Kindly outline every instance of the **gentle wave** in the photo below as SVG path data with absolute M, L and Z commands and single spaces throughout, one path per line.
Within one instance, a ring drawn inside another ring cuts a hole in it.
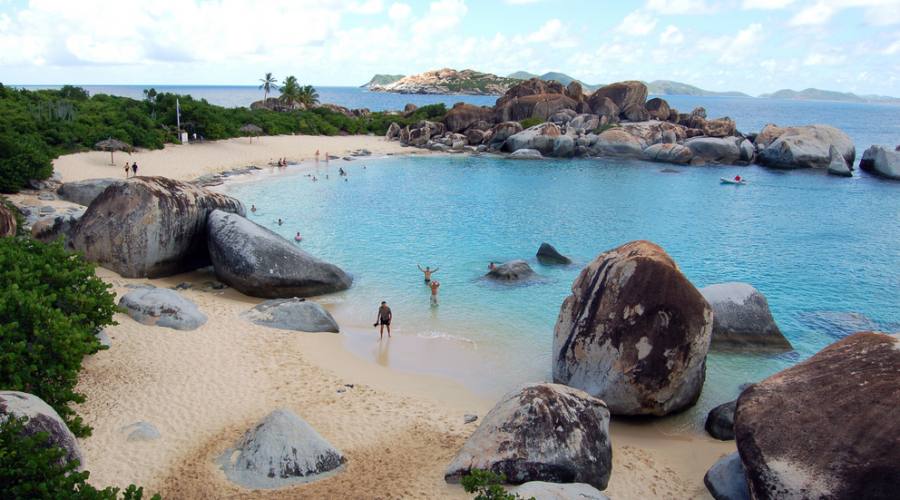
M 437 331 L 426 331 L 417 333 L 416 337 L 429 340 L 447 340 L 455 342 L 466 343 L 471 345 L 475 348 L 477 348 L 477 343 L 473 340 L 463 336 Z

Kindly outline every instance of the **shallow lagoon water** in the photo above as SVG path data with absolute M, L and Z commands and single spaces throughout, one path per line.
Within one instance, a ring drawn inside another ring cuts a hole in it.
M 742 383 L 757 381 L 808 356 L 837 339 L 858 329 L 900 330 L 900 184 L 863 175 L 851 179 L 835 178 L 818 171 L 779 172 L 758 167 L 684 167 L 623 160 L 554 160 L 523 162 L 492 157 L 428 156 L 320 163 L 317 183 L 290 168 L 261 175 L 255 181 L 228 185 L 229 193 L 259 209 L 252 219 L 291 240 L 296 231 L 303 233 L 302 249 L 340 266 L 355 276 L 351 290 L 316 300 L 331 304 L 345 331 L 348 348 L 378 362 L 452 376 L 485 393 L 495 396 L 522 382 L 550 379 L 553 328 L 561 304 L 582 266 L 602 252 L 634 239 L 647 239 L 662 245 L 696 287 L 729 281 L 749 281 L 766 295 L 778 324 L 796 349 L 781 355 L 712 354 L 708 359 L 707 382 L 699 406 L 676 419 L 694 427 L 708 408 L 735 397 Z M 482 279 L 489 261 L 527 258 L 541 277 L 523 285 L 496 284 Z M 379 350 L 371 334 L 377 304 L 386 299 L 394 310 L 397 339 L 415 340 Z M 576 265 L 552 268 L 540 265 L 533 256 L 543 240 L 575 259 Z M 441 306 L 432 308 L 417 264 L 435 266 L 441 286 Z M 720 185 L 719 178 L 740 174 L 750 180 L 746 186 Z M 350 172 L 346 183 L 337 175 L 338 166 Z

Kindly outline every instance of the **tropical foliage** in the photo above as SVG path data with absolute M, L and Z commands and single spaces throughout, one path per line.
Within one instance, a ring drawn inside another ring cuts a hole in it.
M 59 90 L 19 90 L 0 86 L 0 192 L 14 192 L 23 187 L 27 179 L 45 179 L 52 173 L 51 160 L 61 154 L 92 148 L 96 142 L 112 137 L 139 148 L 158 149 L 168 142 L 176 142 L 176 98 L 180 101 L 182 126 L 190 132 L 209 140 L 223 139 L 243 136 L 239 129 L 245 124 L 252 123 L 262 128 L 265 135 L 296 134 L 312 135 L 363 134 L 384 134 L 391 122 L 407 125 L 422 119 L 439 119 L 447 112 L 443 104 L 424 106 L 409 116 L 380 112 L 358 117 L 350 117 L 328 108 L 315 107 L 319 97 L 312 86 L 302 86 L 290 76 L 281 90 L 293 102 L 301 103 L 313 109 L 277 112 L 266 109 L 227 108 L 210 104 L 206 100 L 148 89 L 141 100 L 99 94 L 90 97 L 82 88 L 66 86 Z
M 474 500 L 521 500 L 520 495 L 509 493 L 503 488 L 502 484 L 506 481 L 506 477 L 502 474 L 497 474 L 489 470 L 473 469 L 470 473 L 462 478 L 461 483 L 466 493 L 475 494 Z
M 259 87 L 259 89 L 264 91 L 264 101 L 267 100 L 268 96 L 273 90 L 277 90 L 277 86 L 275 85 L 277 81 L 271 72 L 266 72 L 264 78 L 260 79 L 261 84 Z

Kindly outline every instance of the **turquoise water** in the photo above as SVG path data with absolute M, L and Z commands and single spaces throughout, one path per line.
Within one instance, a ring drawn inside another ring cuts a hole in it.
M 714 354 L 709 357 L 707 382 L 701 404 L 685 418 L 698 419 L 705 409 L 734 397 L 740 384 L 755 381 L 807 357 L 824 346 L 859 328 L 900 331 L 900 183 L 863 176 L 850 179 L 831 177 L 817 171 L 778 172 L 756 167 L 676 168 L 681 173 L 662 173 L 668 165 L 604 159 L 521 162 L 489 157 L 401 157 L 320 165 L 317 183 L 292 170 L 261 175 L 257 181 L 228 186 L 229 193 L 259 208 L 253 219 L 290 239 L 298 230 L 305 236 L 301 248 L 341 266 L 356 277 L 352 290 L 321 299 L 332 304 L 348 335 L 348 345 L 366 357 L 371 349 L 371 327 L 379 301 L 387 300 L 393 309 L 399 338 L 415 338 L 428 345 L 426 354 L 409 348 L 392 353 L 391 363 L 454 376 L 486 392 L 499 393 L 523 381 L 549 378 L 553 327 L 561 304 L 582 266 L 603 251 L 632 240 L 649 239 L 665 247 L 696 287 L 733 280 L 750 282 L 767 296 L 777 322 L 797 350 L 781 355 Z M 483 280 L 488 262 L 527 258 L 541 279 L 525 285 L 500 285 Z M 578 263 L 567 267 L 543 267 L 533 259 L 540 242 L 550 242 Z M 442 283 L 440 307 L 432 308 L 417 264 L 440 268 L 435 277 Z M 750 179 L 747 186 L 721 186 L 718 178 L 738 174 Z M 339 165 L 350 171 L 347 183 L 336 175 Z M 284 227 L 273 224 L 279 216 L 285 220 Z

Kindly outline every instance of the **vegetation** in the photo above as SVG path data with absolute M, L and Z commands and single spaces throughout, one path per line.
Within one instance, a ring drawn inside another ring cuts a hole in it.
M 83 402 L 84 397 L 74 391 L 83 357 L 103 348 L 94 335 L 105 326 L 112 324 L 115 310 L 114 297 L 105 283 L 94 275 L 94 266 L 79 256 L 67 253 L 61 241 L 48 245 L 28 238 L 2 238 L 0 242 L 0 388 L 34 394 L 54 408 L 76 436 L 89 436 L 90 430 L 68 405 Z
M 300 104 L 307 108 L 311 108 L 318 104 L 318 95 L 314 87 L 310 85 L 300 86 L 295 76 L 288 76 L 283 83 L 281 90 L 281 100 L 289 105 Z
M 473 469 L 468 475 L 462 478 L 461 483 L 465 491 L 471 494 L 475 494 L 474 500 L 521 500 L 520 495 L 508 493 L 501 485 L 506 481 L 506 477 L 501 474 L 497 474 L 491 471 L 478 469 Z
M 266 101 L 269 95 L 273 90 L 277 90 L 276 82 L 275 78 L 271 72 L 267 72 L 262 80 L 259 81 L 263 83 L 259 86 L 259 89 L 264 91 L 264 101 Z
M 119 497 L 120 489 L 110 487 L 99 490 L 87 483 L 89 471 L 77 471 L 78 463 L 65 461 L 66 451 L 50 443 L 48 433 L 40 432 L 33 435 L 25 435 L 24 428 L 27 418 L 10 418 L 0 423 L 0 498 L 10 499 L 85 500 L 141 500 L 143 496 L 143 488 L 139 488 L 132 484 Z M 151 500 L 160 500 L 159 494 L 153 496 Z
M 541 124 L 546 121 L 542 119 L 537 117 L 530 117 L 525 119 L 524 119 L 519 122 L 522 126 L 525 129 Z
M 177 142 L 176 119 L 176 98 L 180 103 L 182 126 L 188 131 L 209 140 L 223 139 L 242 136 L 240 129 L 244 124 L 252 123 L 262 128 L 265 135 L 295 134 L 314 135 L 361 134 L 384 134 L 392 121 L 404 126 L 422 119 L 438 119 L 446 113 L 444 105 L 426 106 L 409 116 L 381 112 L 355 117 L 324 107 L 286 112 L 277 112 L 265 109 L 227 108 L 210 104 L 205 100 L 147 89 L 142 100 L 100 94 L 91 96 L 81 88 L 68 86 L 61 89 L 32 91 L 12 89 L 0 84 L 0 192 L 17 192 L 30 179 L 45 179 L 52 174 L 51 160 L 58 155 L 92 148 L 96 142 L 110 137 L 140 148 L 158 149 L 168 142 Z M 293 77 L 294 89 L 288 89 L 289 98 L 308 106 L 315 106 L 319 98 L 312 86 L 300 86 Z

